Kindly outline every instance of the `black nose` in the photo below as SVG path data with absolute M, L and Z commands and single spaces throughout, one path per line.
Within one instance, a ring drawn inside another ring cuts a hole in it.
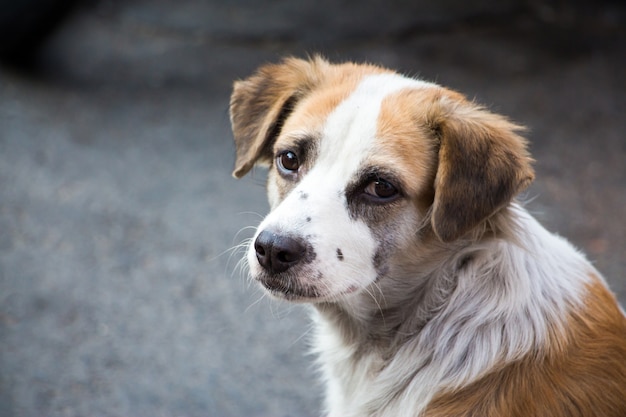
M 259 263 L 268 271 L 272 273 L 279 273 L 284 272 L 297 263 L 302 259 L 306 251 L 306 247 L 300 240 L 267 231 L 262 231 L 257 237 L 254 246 Z

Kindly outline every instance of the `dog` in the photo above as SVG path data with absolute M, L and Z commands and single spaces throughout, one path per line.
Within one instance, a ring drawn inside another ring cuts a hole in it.
M 521 417 L 626 416 L 626 317 L 598 271 L 569 242 L 545 230 L 515 198 L 535 179 L 522 127 L 466 99 L 461 93 L 371 64 L 331 63 L 316 55 L 307 60 L 292 58 L 260 67 L 250 78 L 235 82 L 229 107 L 236 151 L 234 177 L 241 178 L 257 164 L 269 166 L 267 188 L 271 211 L 256 230 L 246 255 L 251 276 L 276 298 L 312 305 L 316 331 L 314 342 L 326 388 L 325 412 L 328 417 Z

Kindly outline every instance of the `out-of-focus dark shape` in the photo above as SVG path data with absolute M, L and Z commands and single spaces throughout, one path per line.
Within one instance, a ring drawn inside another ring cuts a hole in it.
M 40 47 L 46 39 L 64 20 L 79 2 L 78 0 L 0 0 L 0 62 L 7 65 L 19 67 L 29 67 L 33 65 Z

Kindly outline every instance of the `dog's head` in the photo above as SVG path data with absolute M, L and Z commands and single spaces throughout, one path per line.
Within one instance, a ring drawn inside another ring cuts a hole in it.
M 230 109 L 236 149 L 235 177 L 241 178 L 257 163 L 269 165 L 268 194 L 272 210 L 259 227 L 248 254 L 251 273 L 274 295 L 292 300 L 327 301 L 361 291 L 395 271 L 398 256 L 430 239 L 434 245 L 443 245 L 461 239 L 507 205 L 534 178 L 525 142 L 517 133 L 518 126 L 467 101 L 462 95 L 433 84 L 409 78 L 376 66 L 351 64 L 333 65 L 317 57 L 309 61 L 289 58 L 279 64 L 264 66 L 248 79 L 235 83 Z

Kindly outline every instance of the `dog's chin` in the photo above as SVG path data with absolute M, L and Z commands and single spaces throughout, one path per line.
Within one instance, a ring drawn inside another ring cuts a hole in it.
M 294 277 L 290 276 L 273 276 L 263 274 L 254 277 L 270 295 L 278 299 L 299 303 L 317 303 L 333 301 L 355 294 L 360 289 L 356 286 L 351 286 L 344 290 L 335 292 L 327 288 L 304 284 Z

